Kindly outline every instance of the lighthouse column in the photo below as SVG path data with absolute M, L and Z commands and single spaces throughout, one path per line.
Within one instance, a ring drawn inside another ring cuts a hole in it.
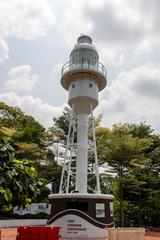
M 67 140 L 67 145 L 65 153 L 61 178 L 59 194 L 51 194 L 49 197 L 49 202 L 51 205 L 51 212 L 48 219 L 48 224 L 55 227 L 61 227 L 60 231 L 61 239 L 71 239 L 75 240 L 84 239 L 89 240 L 93 239 L 97 240 L 109 238 L 107 228 L 114 226 L 113 217 L 113 196 L 111 195 L 101 194 L 98 166 L 98 161 L 96 145 L 95 130 L 93 114 L 93 110 L 98 106 L 98 93 L 105 88 L 107 81 L 106 69 L 99 61 L 99 55 L 89 36 L 85 35 L 81 35 L 78 39 L 76 44 L 71 52 L 69 61 L 62 68 L 61 84 L 69 93 L 68 103 L 72 110 Z M 93 132 L 93 141 L 88 141 L 88 128 L 90 128 L 90 124 L 88 124 L 88 117 L 90 113 Z M 90 154 L 94 149 L 95 165 L 88 164 L 88 154 Z M 96 179 L 95 184 L 92 183 L 91 179 Z M 77 135 L 77 139 L 75 139 L 75 132 Z M 59 159 L 63 161 L 62 156 Z M 76 162 L 72 162 L 74 158 Z
M 77 132 L 77 153 L 76 172 L 76 191 L 78 191 L 80 193 L 87 193 L 87 168 L 88 150 L 88 115 L 86 114 L 78 114 L 77 117 L 78 121 Z

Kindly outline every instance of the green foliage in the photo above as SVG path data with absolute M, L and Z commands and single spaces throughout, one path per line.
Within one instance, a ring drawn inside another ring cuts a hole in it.
M 43 129 L 44 132 L 44 127 L 39 123 L 31 116 L 29 116 L 25 114 L 17 107 L 14 108 L 14 107 L 9 106 L 2 102 L 0 102 L 0 117 L 1 115 L 0 122 L 0 126 L 3 127 L 5 127 L 4 126 L 8 128 L 19 129 L 26 126 L 32 126 L 30 125 L 34 124 L 35 128 Z
M 132 168 L 137 166 L 139 168 L 143 168 L 143 163 L 150 160 L 148 158 L 144 153 L 144 151 L 149 148 L 152 144 L 152 140 L 150 139 L 140 139 L 137 137 L 133 137 L 130 133 L 129 128 L 125 125 L 115 125 L 112 130 L 102 127 L 97 128 L 96 134 L 97 138 L 98 154 L 100 163 L 104 163 L 107 162 L 112 168 L 114 173 L 115 173 L 120 177 L 124 176 L 123 175 L 123 174 L 127 174 L 130 170 Z
M 143 138 L 147 138 L 151 136 L 152 136 L 152 134 L 154 130 L 150 128 L 152 127 L 151 126 L 146 124 L 145 121 L 143 124 L 142 122 L 139 124 L 127 124 L 125 125 L 129 127 L 129 131 L 132 135 L 134 137 Z
M 71 111 L 70 108 L 66 107 L 65 106 L 62 116 L 61 116 L 57 118 L 53 118 L 53 123 L 54 121 L 53 127 L 50 128 L 50 131 L 55 135 L 57 139 L 62 140 L 64 140 L 65 141 L 67 137 L 69 128 L 69 123 Z
M 58 165 L 59 164 L 54 161 L 49 161 L 47 165 L 44 165 L 38 164 L 37 168 L 40 173 L 41 171 L 41 175 L 46 179 L 47 183 L 51 183 L 52 187 L 52 193 L 57 193 L 59 191 L 60 179 L 61 175 L 62 167 Z
M 35 167 L 37 162 L 41 162 L 42 158 L 46 162 L 51 154 L 52 153 L 48 154 L 47 144 L 48 144 L 46 140 L 48 136 L 48 133 L 46 133 L 44 127 L 40 124 L 31 116 L 24 114 L 19 108 L 15 108 L 8 106 L 4 103 L 0 103 L 0 212 L 4 213 L 12 210 L 14 206 L 25 206 L 31 203 L 36 201 L 41 193 L 45 193 L 44 199 L 46 199 L 49 192 L 46 187 L 46 181 L 40 172 L 39 173 Z
M 113 191 L 115 198 L 115 221 L 118 226 L 131 225 L 130 220 L 136 226 L 144 225 L 155 226 L 155 227 L 159 226 L 158 221 L 159 221 L 158 214 L 151 217 L 151 211 L 153 216 L 154 208 L 157 204 L 157 199 L 160 198 L 159 183 L 159 152 L 160 141 L 159 135 L 154 135 L 152 128 L 144 123 L 136 125 L 123 124 L 115 125 L 109 133 L 106 128 L 106 132 L 103 128 L 103 133 L 107 133 L 105 143 L 105 136 L 103 141 L 98 144 L 104 143 L 101 147 L 103 150 L 103 159 L 106 159 L 110 172 L 114 173 L 113 177 L 113 181 L 116 181 L 116 189 L 114 186 Z
M 19 159 L 26 159 L 24 158 L 28 159 L 37 160 L 42 158 L 43 157 L 43 153 L 39 146 L 38 145 L 34 143 L 18 142 L 13 145 L 15 145 L 16 153 L 16 157 Z
M 33 165 L 32 161 L 26 160 L 18 160 L 14 158 L 11 156 L 5 161 L 4 162 L 3 155 L 1 157 L 2 161 L 0 161 L 0 211 L 3 212 L 11 210 L 14 206 L 18 205 L 19 206 L 25 206 L 31 202 L 41 191 L 45 186 L 45 182 L 44 178 L 40 177 Z
M 0 162 L 4 162 L 9 161 L 10 158 L 14 156 L 14 150 L 9 143 L 4 140 L 3 139 L 0 135 Z
M 33 160 L 40 159 L 43 157 L 42 149 L 44 151 L 46 146 L 45 143 L 45 136 L 46 138 L 45 128 L 32 117 L 25 114 L 18 108 L 14 108 L 7 105 L 3 103 L 0 103 L 0 133 L 3 139 L 10 143 L 10 144 L 15 150 L 15 157 L 19 159 L 28 158 Z

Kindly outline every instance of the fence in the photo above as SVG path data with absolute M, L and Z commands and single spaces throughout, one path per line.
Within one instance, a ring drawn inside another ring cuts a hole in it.
M 109 240 L 144 240 L 145 229 L 143 228 L 119 228 L 113 229 L 115 228 L 112 228 L 108 229 L 108 234 Z

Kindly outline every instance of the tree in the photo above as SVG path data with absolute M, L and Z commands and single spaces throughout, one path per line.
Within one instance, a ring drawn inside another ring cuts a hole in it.
M 133 137 L 144 138 L 152 137 L 153 135 L 154 130 L 150 127 L 152 126 L 146 124 L 146 122 L 142 122 L 138 124 L 124 124 L 129 127 L 129 131 L 132 135 Z
M 19 159 L 22 159 L 29 154 L 29 159 L 34 160 L 39 160 L 44 157 L 44 153 L 46 149 L 45 140 L 46 135 L 45 128 L 39 123 L 31 116 L 29 116 L 22 112 L 19 108 L 15 108 L 7 105 L 3 103 L 0 103 L 0 133 L 3 138 L 10 143 L 10 144 L 15 150 L 15 157 Z
M 6 142 L 1 137 L 0 140 L 0 208 L 2 213 L 12 210 L 14 206 L 18 205 L 19 206 L 25 206 L 30 203 L 33 199 L 37 197 L 38 194 L 40 194 L 41 190 L 45 188 L 45 179 L 40 176 L 36 171 L 36 170 L 33 166 L 33 165 L 32 161 L 26 160 L 18 160 L 14 158 L 14 149 Z
M 46 186 L 48 178 L 44 179 L 43 172 L 39 171 L 38 165 L 45 163 L 43 167 L 47 169 L 47 162 L 54 161 L 54 156 L 53 151 L 48 147 L 51 145 L 53 136 L 49 131 L 45 131 L 45 128 L 32 117 L 25 114 L 18 108 L 11 107 L 3 103 L 0 103 L 0 202 L 1 200 L 0 206 L 3 212 L 10 210 L 16 205 L 20 205 L 24 206 L 43 197 L 39 198 L 40 193 L 47 194 L 44 198 L 46 198 L 48 194 L 48 190 Z
M 114 178 L 119 184 L 119 202 L 120 200 L 119 208 L 121 220 L 121 226 L 125 225 L 124 224 L 124 207 L 123 198 L 124 186 L 127 184 L 135 183 L 135 179 L 134 181 L 130 179 L 131 173 L 140 169 L 144 168 L 146 164 L 150 162 L 150 158 L 145 153 L 151 146 L 153 142 L 151 138 L 140 138 L 132 136 L 130 129 L 127 124 L 120 124 L 118 125 L 114 125 L 112 130 L 100 127 L 100 129 L 97 129 L 97 146 L 99 150 L 99 156 L 100 162 L 107 163 L 109 171 L 115 176 Z
M 67 137 L 69 128 L 69 125 L 71 113 L 71 109 L 67 107 L 65 107 L 63 112 L 62 116 L 55 118 L 53 118 L 53 127 L 50 128 L 50 131 L 54 133 L 55 136 L 58 140 L 66 142 Z
M 151 139 L 152 143 L 148 149 L 144 150 L 145 155 L 151 159 L 146 164 L 145 162 L 143 169 L 135 169 L 134 174 L 135 179 L 137 179 L 138 184 L 132 188 L 127 189 L 126 193 L 130 199 L 131 194 L 133 199 L 134 197 L 134 202 L 139 206 L 137 223 L 141 224 L 155 227 L 159 227 L 160 218 L 159 217 L 160 213 L 159 208 L 157 204 L 158 198 L 160 198 L 159 183 L 160 185 L 160 178 L 159 174 L 160 170 L 160 138 L 159 134 L 155 134 L 153 129 L 148 125 L 144 122 L 136 125 L 134 124 L 128 124 L 131 134 L 140 138 Z
M 50 184 L 51 184 L 52 192 L 53 193 L 57 193 L 59 192 L 59 188 L 61 175 L 62 167 L 54 161 L 55 162 L 50 162 L 49 164 L 45 165 L 40 165 L 39 163 L 38 168 L 38 169 L 42 176 L 45 178 L 47 183 Z

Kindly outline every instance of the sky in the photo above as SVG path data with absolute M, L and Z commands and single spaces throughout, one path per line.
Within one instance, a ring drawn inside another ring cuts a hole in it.
M 99 104 L 95 111 L 95 115 L 103 114 L 102 125 L 111 128 L 113 124 L 122 123 L 136 123 L 145 122 L 158 132 L 160 132 L 160 18 L 160 0 L 154 0 L 73 0 L 7 0 L 0 0 L 0 101 L 12 106 L 19 106 L 21 110 L 31 115 L 46 127 L 52 126 L 54 117 L 60 116 L 68 100 L 68 92 L 60 85 L 61 68 L 69 59 L 70 53 L 77 41 L 78 35 L 85 34 L 91 36 L 94 43 L 99 54 L 100 60 L 106 67 L 108 76 L 106 88 L 99 95 Z

